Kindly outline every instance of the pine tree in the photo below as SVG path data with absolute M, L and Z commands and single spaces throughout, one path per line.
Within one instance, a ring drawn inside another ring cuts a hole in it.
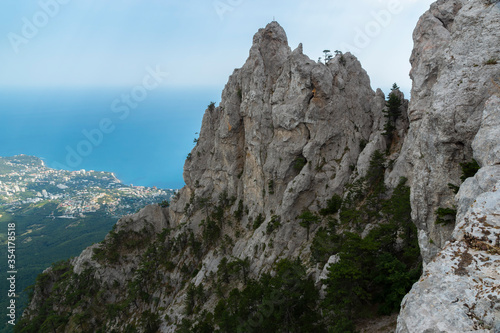
M 399 88 L 395 82 L 388 96 L 386 103 L 386 108 L 387 109 L 383 110 L 384 116 L 388 119 L 384 127 L 385 132 L 382 134 L 388 137 L 391 141 L 392 139 L 394 130 L 396 129 L 396 123 L 397 119 L 401 116 L 401 111 L 400 109 L 402 102 L 399 96 L 398 97 Z
M 313 223 L 317 223 L 319 222 L 319 218 L 315 214 L 308 210 L 305 210 L 298 218 L 302 220 L 299 224 L 307 230 L 307 240 L 309 240 L 309 237 L 310 227 Z

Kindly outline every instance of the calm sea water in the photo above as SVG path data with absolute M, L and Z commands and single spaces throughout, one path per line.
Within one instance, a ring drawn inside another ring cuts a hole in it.
M 121 89 L 94 89 L 74 90 L 70 89 L 16 90 L 0 92 L 0 156 L 10 156 L 20 154 L 34 155 L 43 158 L 48 166 L 60 169 L 78 170 L 82 169 L 114 172 L 118 178 L 128 184 L 151 186 L 157 186 L 163 188 L 181 188 L 184 184 L 182 174 L 185 158 L 194 146 L 193 140 L 200 128 L 203 114 L 210 101 L 220 101 L 220 91 L 213 89 L 174 89 L 153 91 L 124 117 L 124 112 L 112 112 L 112 102 L 123 94 L 131 93 L 129 88 Z

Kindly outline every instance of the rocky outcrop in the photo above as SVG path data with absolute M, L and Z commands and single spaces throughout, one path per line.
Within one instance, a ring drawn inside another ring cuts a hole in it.
M 420 229 L 420 245 L 427 263 L 423 275 L 402 302 L 397 332 L 500 332 L 500 192 L 499 138 L 500 132 L 500 66 L 495 59 L 500 59 L 500 7 L 498 2 L 472 1 L 437 1 L 420 20 L 415 33 L 415 49 L 412 55 L 414 84 L 410 106 L 411 125 L 405 152 L 412 179 L 412 205 L 414 218 Z M 482 166 L 474 177 L 465 180 L 456 196 L 448 189 L 447 183 L 459 185 L 460 164 L 473 158 Z M 434 223 L 436 207 L 454 207 L 457 211 L 456 223 L 444 227 Z
M 474 331 L 495 333 L 500 330 L 500 265 L 500 220 L 498 212 L 500 211 L 500 166 L 483 167 L 474 178 L 469 178 L 462 186 L 457 196 L 463 204 L 471 200 L 464 200 L 463 195 L 468 197 L 472 193 L 476 194 L 474 201 L 459 221 L 453 234 L 454 240 L 448 243 L 435 259 L 428 264 L 421 279 L 404 299 L 398 321 L 398 332 L 469 332 Z
M 261 235 L 271 217 L 277 214 L 284 222 L 293 221 L 305 207 L 317 211 L 333 193 L 341 194 L 360 158 L 369 158 L 375 149 L 385 149 L 386 144 L 382 135 L 385 103 L 384 93 L 371 91 L 369 78 L 357 59 L 350 54 L 338 55 L 327 64 L 317 63 L 303 54 L 301 45 L 292 52 L 289 48 L 284 30 L 274 21 L 256 34 L 249 58 L 243 67 L 234 72 L 224 90 L 220 106 L 206 111 L 197 145 L 185 165 L 184 176 L 187 186 L 181 190 L 180 198 L 172 203 L 172 216 L 175 224 L 189 222 L 195 226 L 204 218 L 204 212 L 197 203 L 200 199 L 216 202 L 219 195 L 224 192 L 242 201 L 248 210 L 241 222 L 244 227 L 260 214 L 266 217 L 265 221 L 252 237 L 238 240 L 232 255 L 236 257 L 252 256 L 255 245 L 269 242 L 270 237 Z M 275 250 L 270 253 L 260 253 L 254 270 L 268 269 L 286 247 L 291 256 L 299 255 L 306 231 L 295 223 L 287 223 L 273 237 Z M 371 143 L 360 157 L 362 140 Z
M 386 120 L 382 111 L 387 106 L 382 90 L 372 91 L 368 75 L 352 54 L 338 54 L 326 64 L 315 62 L 302 53 L 302 44 L 292 51 L 288 45 L 286 34 L 278 23 L 273 22 L 255 35 L 248 59 L 242 68 L 234 71 L 223 92 L 220 106 L 210 105 L 205 113 L 199 138 L 184 167 L 185 186 L 172 201 L 169 209 L 151 206 L 134 215 L 122 218 L 104 242 L 90 247 L 70 262 L 75 279 L 83 275 L 92 277 L 93 287 L 100 286 L 100 302 L 112 313 L 100 322 L 86 323 L 92 327 L 122 330 L 127 326 L 150 322 L 151 311 L 161 319 L 152 326 L 164 332 L 173 331 L 186 315 L 185 301 L 189 284 L 209 286 L 213 283 L 222 259 L 249 260 L 248 278 L 257 279 L 265 273 L 270 273 L 277 262 L 284 258 L 301 258 L 318 286 L 328 271 L 310 260 L 312 237 L 321 224 L 314 224 L 308 230 L 299 224 L 297 216 L 306 209 L 317 213 L 334 194 L 343 195 L 346 184 L 365 175 L 375 150 L 385 151 L 389 147 L 393 161 L 397 157 L 408 128 L 407 102 L 398 90 L 392 91 L 402 100 L 392 142 L 384 135 Z M 98 316 L 99 310 L 81 294 L 80 308 L 59 307 L 74 314 L 83 312 L 88 317 Z M 210 291 L 201 308 L 212 312 L 221 297 Z M 69 282 L 61 282 L 56 291 L 49 288 L 42 293 L 51 299 L 56 299 Z M 129 309 L 130 317 L 116 320 L 115 308 Z M 28 319 L 37 318 L 37 307 L 34 303 L 24 315 Z M 73 314 L 64 330 L 74 328 L 76 318 Z
M 498 3 L 494 4 L 479 0 L 470 1 L 448 0 L 438 0 L 420 19 L 414 33 L 414 49 L 411 57 L 412 69 L 410 74 L 413 81 L 409 111 L 411 127 L 403 148 L 402 156 L 396 164 L 396 168 L 407 174 L 411 182 L 412 208 L 412 216 L 420 232 L 420 244 L 424 262 L 430 262 L 446 242 L 450 240 L 454 229 L 453 225 L 444 226 L 435 224 L 436 217 L 435 212 L 437 208 L 451 208 L 456 204 L 454 191 L 447 185 L 460 186 L 461 167 L 460 163 L 472 161 L 473 156 L 472 143 L 481 125 L 484 107 L 491 96 L 500 92 L 500 65 L 496 63 L 500 56 L 500 24 Z
M 233 73 L 223 93 L 220 106 L 205 113 L 198 143 L 185 166 L 184 176 L 187 186 L 181 193 L 181 198 L 172 207 L 178 216 L 182 216 L 184 207 L 193 192 L 196 197 L 209 197 L 215 200 L 218 193 L 227 190 L 229 194 L 244 199 L 252 215 L 267 213 L 273 209 L 287 218 L 294 217 L 300 209 L 313 203 L 320 204 L 335 189 L 339 189 L 350 178 L 350 165 L 356 165 L 360 151 L 360 140 L 368 141 L 373 132 L 374 123 L 380 122 L 384 105 L 384 95 L 371 91 L 369 78 L 355 57 L 349 54 L 336 57 L 326 65 L 313 61 L 302 53 L 302 45 L 291 53 L 283 29 L 276 23 L 271 23 L 265 30 L 261 30 L 255 37 L 249 58 L 243 67 Z M 275 194 L 269 194 L 269 181 L 273 181 Z M 298 159 L 302 161 L 304 168 L 293 167 Z M 315 203 L 316 196 L 321 202 Z
M 209 108 L 205 113 L 198 141 L 185 165 L 184 176 L 187 186 L 180 191 L 180 197 L 171 204 L 172 223 L 176 225 L 187 223 L 195 230 L 199 230 L 199 225 L 206 217 L 204 206 L 207 201 L 214 205 L 222 193 L 234 198 L 235 203 L 242 202 L 246 212 L 238 222 L 244 231 L 242 236 L 236 236 L 234 227 L 223 231 L 236 241 L 229 255 L 236 258 L 253 258 L 250 270 L 253 277 L 269 272 L 278 259 L 300 257 L 308 261 L 310 240 L 306 240 L 306 230 L 295 221 L 303 209 L 318 211 L 334 193 L 342 194 L 355 169 L 360 173 L 366 172 L 370 157 L 376 149 L 385 150 L 387 145 L 383 132 L 385 121 L 382 111 L 385 107 L 385 97 L 382 91 L 373 92 L 369 78 L 357 59 L 350 54 L 338 55 L 326 64 L 315 62 L 302 53 L 302 45 L 293 51 L 288 47 L 286 35 L 277 23 L 273 22 L 256 34 L 248 59 L 243 67 L 232 74 L 222 94 L 222 101 L 218 107 Z M 202 267 L 195 280 L 197 284 L 217 269 L 222 256 L 213 253 L 204 257 Z M 281 227 L 270 235 L 266 230 L 274 216 L 280 216 Z M 259 215 L 264 217 L 263 223 L 253 232 L 252 225 Z M 404 122 L 397 123 L 403 137 L 406 128 Z M 407 102 L 402 95 L 402 112 L 406 114 Z M 233 217 L 239 207 L 236 203 L 231 210 Z

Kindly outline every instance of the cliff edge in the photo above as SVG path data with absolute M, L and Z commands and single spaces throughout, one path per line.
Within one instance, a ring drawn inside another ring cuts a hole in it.
M 500 184 L 499 126 L 500 122 L 500 4 L 496 1 L 455 1 L 437 1 L 421 18 L 414 33 L 415 47 L 412 56 L 412 72 L 413 86 L 409 112 L 411 124 L 400 162 L 408 163 L 412 192 L 412 216 L 419 230 L 419 242 L 426 265 L 422 276 L 402 302 L 397 332 L 500 332 L 500 326 L 500 218 L 500 199 L 498 191 Z M 470 178 L 463 172 L 473 167 L 477 173 Z M 460 187 L 458 193 L 453 192 Z

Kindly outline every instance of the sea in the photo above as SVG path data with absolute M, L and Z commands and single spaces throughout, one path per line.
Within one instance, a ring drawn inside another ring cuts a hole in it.
M 178 189 L 185 185 L 182 175 L 185 159 L 194 146 L 193 140 L 198 136 L 204 112 L 210 102 L 219 102 L 221 89 L 211 88 L 163 88 L 147 92 L 147 96 L 136 94 L 139 98 L 135 100 L 127 100 L 126 96 L 131 94 L 130 88 L 53 88 L 11 89 L 0 91 L 0 156 L 11 156 L 21 154 L 36 156 L 42 158 L 48 167 L 70 170 L 91 170 L 112 172 L 126 184 L 173 189 Z

